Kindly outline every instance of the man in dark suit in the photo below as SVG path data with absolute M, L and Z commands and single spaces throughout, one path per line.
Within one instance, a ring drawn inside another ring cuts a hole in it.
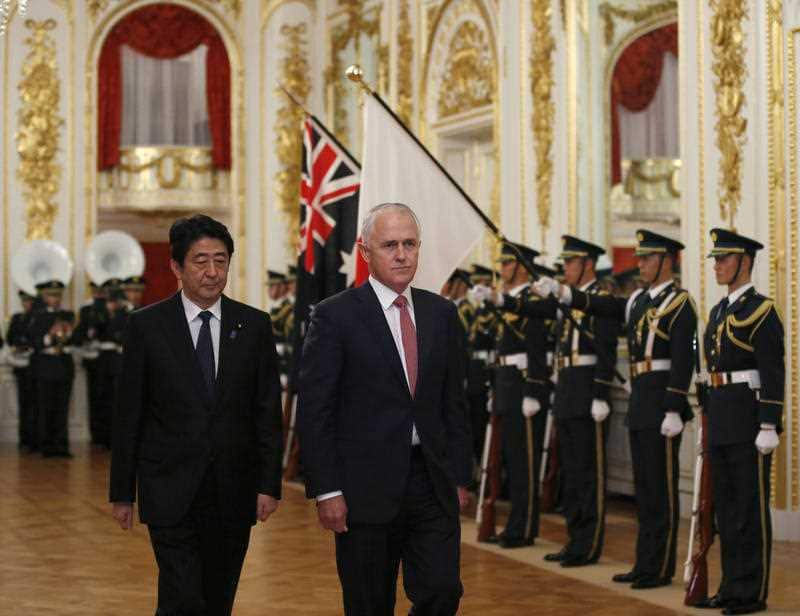
M 370 268 L 370 282 L 325 300 L 315 307 L 301 359 L 298 414 L 299 434 L 307 477 L 307 496 L 316 499 L 321 526 L 335 532 L 337 566 L 342 587 L 345 615 L 388 616 L 394 614 L 397 574 L 402 560 L 405 591 L 414 606 L 410 613 L 441 616 L 455 614 L 463 591 L 459 569 L 460 534 L 459 511 L 468 501 L 466 486 L 471 478 L 470 442 L 463 379 L 462 345 L 463 335 L 455 305 L 438 295 L 409 287 L 416 271 L 420 242 L 418 221 L 410 208 L 400 204 L 382 204 L 372 209 L 364 221 L 360 249 Z
M 110 494 L 114 517 L 124 530 L 132 527 L 132 506 L 138 487 L 139 515 L 148 528 L 159 571 L 157 616 L 189 615 L 218 616 L 230 614 L 252 526 L 257 519 L 264 521 L 277 507 L 281 492 L 281 416 L 277 361 L 269 315 L 223 296 L 234 243 L 225 225 L 201 215 L 176 221 L 170 230 L 171 266 L 183 289 L 169 299 L 130 314 L 123 349 L 123 367 L 113 422 Z

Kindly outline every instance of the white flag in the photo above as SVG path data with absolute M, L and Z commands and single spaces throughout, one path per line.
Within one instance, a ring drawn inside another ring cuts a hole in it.
M 365 99 L 364 118 L 364 140 L 359 207 L 359 229 L 367 212 L 376 205 L 389 202 L 402 203 L 413 209 L 420 221 L 422 228 L 422 242 L 417 273 L 412 285 L 438 293 L 455 268 L 459 266 L 483 235 L 487 227 L 455 185 L 405 129 L 374 97 L 367 95 Z

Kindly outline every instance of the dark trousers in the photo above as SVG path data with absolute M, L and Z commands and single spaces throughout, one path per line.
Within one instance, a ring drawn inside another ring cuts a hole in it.
M 485 388 L 481 391 L 470 393 L 468 399 L 469 403 L 470 421 L 472 431 L 473 453 L 477 464 L 480 465 L 483 452 L 486 429 L 489 419 L 489 414 L 487 411 L 488 389 Z
M 114 351 L 103 351 L 100 355 L 97 377 L 97 402 L 94 420 L 93 442 L 106 446 L 110 446 L 111 430 L 111 424 L 116 397 L 117 383 L 121 369 L 120 363 L 121 355 Z
M 343 592 L 344 611 L 347 616 L 394 616 L 394 611 L 398 570 L 402 561 L 405 592 L 413 604 L 410 614 L 417 616 L 450 616 L 456 614 L 463 591 L 460 579 L 460 525 L 458 517 L 447 515 L 435 495 L 420 447 L 414 447 L 410 472 L 405 495 L 398 515 L 388 524 L 348 524 L 349 532 L 336 534 L 336 561 Z
M 159 569 L 158 584 L 158 606 L 155 616 L 230 616 L 237 587 L 250 536 L 250 523 L 226 520 L 221 516 L 213 470 L 209 469 L 186 516 L 175 526 L 148 526 L 151 542 Z
M 87 359 L 83 361 L 86 377 L 89 426 L 91 441 L 94 444 L 99 443 L 98 434 L 98 415 L 100 408 L 100 390 L 99 367 L 99 360 L 95 359 Z
M 62 454 L 69 452 L 68 421 L 69 404 L 72 387 L 72 378 L 67 379 L 36 379 L 36 386 L 40 448 L 44 455 Z
M 772 533 L 769 505 L 771 455 L 762 456 L 751 441 L 739 444 L 710 447 L 710 454 L 714 507 L 720 537 L 723 581 L 719 590 L 723 600 L 745 604 L 767 601 L 771 559 Z
M 659 428 L 633 431 L 629 434 L 637 509 L 638 529 L 634 572 L 642 578 L 672 578 L 675 573 L 677 539 L 679 519 L 679 498 L 678 494 L 680 435 L 669 440 L 661 434 Z
M 547 410 L 543 407 L 535 416 L 528 418 L 524 417 L 521 410 L 504 415 L 504 427 L 502 435 L 504 455 L 508 477 L 508 485 L 511 508 L 503 536 L 507 539 L 519 539 L 528 540 L 538 536 L 540 515 L 539 499 L 540 469 Z
M 33 381 L 33 371 L 29 368 L 14 368 L 17 391 L 19 426 L 19 444 L 32 450 L 39 449 L 36 391 Z
M 605 422 L 598 424 L 590 417 L 558 420 L 559 450 L 564 488 L 562 500 L 569 538 L 566 550 L 567 558 L 580 558 L 592 561 L 597 560 L 602 552 L 605 521 L 606 456 Z

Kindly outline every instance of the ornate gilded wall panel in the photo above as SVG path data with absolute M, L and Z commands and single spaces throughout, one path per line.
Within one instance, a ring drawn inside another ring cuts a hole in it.
M 617 6 L 608 2 L 603 2 L 599 8 L 600 16 L 603 22 L 604 28 L 604 39 L 607 46 L 613 43 L 615 35 L 616 19 L 628 21 L 638 24 L 649 21 L 661 16 L 666 13 L 675 13 L 678 9 L 678 4 L 677 0 L 667 0 L 634 9 L 625 8 Z
M 553 100 L 554 80 L 554 60 L 555 42 L 552 31 L 552 15 L 550 0 L 533 0 L 532 5 L 533 37 L 530 65 L 531 69 L 533 104 L 533 132 L 536 167 L 537 202 L 539 220 L 543 235 L 549 227 L 552 198 L 553 169 L 552 152 L 554 137 L 555 109 Z
M 54 19 L 39 21 L 30 19 L 25 21 L 25 27 L 31 32 L 24 41 L 29 50 L 22 67 L 22 78 L 18 86 L 22 104 L 18 114 L 17 150 L 20 158 L 17 176 L 24 185 L 23 196 L 26 203 L 26 239 L 46 239 L 52 237 L 53 223 L 59 208 L 53 199 L 59 189 L 62 167 L 56 162 L 63 119 L 57 115 L 60 99 L 60 84 L 56 59 L 56 45 L 51 33 L 57 25 Z
M 482 28 L 473 21 L 465 21 L 458 28 L 449 45 L 449 53 L 446 60 L 443 80 L 440 85 L 438 100 L 438 114 L 441 119 L 454 115 L 489 105 L 493 102 L 495 89 L 494 78 L 494 67 L 486 35 Z
M 397 114 L 406 125 L 410 127 L 413 111 L 413 78 L 414 44 L 411 20 L 409 15 L 410 9 L 410 0 L 401 0 L 398 18 L 397 43 Z
M 298 189 L 301 177 L 301 153 L 302 139 L 301 126 L 305 111 L 285 97 L 279 87 L 275 93 L 285 101 L 277 113 L 277 121 L 275 127 L 275 146 L 278 160 L 281 166 L 274 178 L 274 184 L 278 207 L 287 219 L 287 229 L 286 239 L 292 253 L 296 251 L 299 235 L 293 231 L 299 230 L 299 202 Z M 307 26 L 302 22 L 294 25 L 285 24 L 280 28 L 281 39 L 280 48 L 286 53 L 280 65 L 281 83 L 304 105 L 311 90 L 309 72 Z
M 790 346 L 787 355 L 792 358 L 792 367 L 789 385 L 788 407 L 792 411 L 791 432 L 791 451 L 795 462 L 792 466 L 791 479 L 791 507 L 796 510 L 800 507 L 800 466 L 797 461 L 800 430 L 798 423 L 798 406 L 800 406 L 800 379 L 796 365 L 800 351 L 798 340 L 798 253 L 799 248 L 798 243 L 798 209 L 800 200 L 798 174 L 798 150 L 800 143 L 798 136 L 798 91 L 797 64 L 798 60 L 797 49 L 800 29 L 795 29 L 788 33 L 787 59 L 788 87 L 789 166 L 790 172 L 789 209 L 790 293 L 789 317 L 790 335 Z
M 713 12 L 711 23 L 711 45 L 713 56 L 712 71 L 715 77 L 714 87 L 716 92 L 715 113 L 717 120 L 715 126 L 717 134 L 716 144 L 720 154 L 718 180 L 721 218 L 727 219 L 728 226 L 735 229 L 735 219 L 741 200 L 742 168 L 742 153 L 746 138 L 747 119 L 742 115 L 745 102 L 744 84 L 747 72 L 746 67 L 743 22 L 747 16 L 745 0 L 710 0 L 710 6 Z

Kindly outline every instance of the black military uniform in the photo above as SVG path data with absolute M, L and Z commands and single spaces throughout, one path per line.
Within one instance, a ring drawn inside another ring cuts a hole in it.
M 572 307 L 587 314 L 613 318 L 625 324 L 631 372 L 631 395 L 627 417 L 639 528 L 637 537 L 635 566 L 629 573 L 613 576 L 616 582 L 633 582 L 633 588 L 651 588 L 669 584 L 675 573 L 677 537 L 679 518 L 679 457 L 681 434 L 669 439 L 662 435 L 661 426 L 667 412 L 677 412 L 684 423 L 693 418 L 687 397 L 695 360 L 693 345 L 696 334 L 697 315 L 689 294 L 671 280 L 648 290 L 639 289 L 628 298 L 594 296 L 572 289 Z M 646 230 L 638 230 L 636 256 L 655 254 L 676 256 L 684 247 L 680 242 Z
M 708 424 L 714 508 L 720 537 L 723 580 L 716 598 L 727 614 L 744 614 L 766 609 L 770 571 L 772 532 L 769 508 L 771 454 L 763 455 L 753 444 L 762 428 L 781 431 L 785 379 L 783 326 L 772 299 L 759 294 L 750 283 L 735 291 L 711 309 L 704 338 L 706 362 L 709 373 L 709 387 L 705 410 L 708 415 Z M 714 246 L 709 257 L 749 254 L 752 258 L 763 246 L 758 242 L 723 229 L 715 229 L 710 233 Z
M 106 300 L 103 290 L 96 284 L 91 281 L 90 286 L 93 298 L 91 302 L 81 307 L 79 314 L 78 324 L 73 334 L 73 344 L 82 349 L 82 362 L 86 375 L 90 438 L 93 444 L 98 444 L 98 420 L 101 404 L 101 383 L 99 375 L 100 365 L 99 336 L 106 326 L 108 319 L 108 314 L 106 308 Z
M 468 346 L 470 357 L 467 373 L 467 392 L 470 410 L 474 455 L 479 465 L 482 456 L 486 427 L 488 421 L 487 410 L 490 375 L 489 366 L 494 363 L 498 324 L 495 310 L 483 305 L 475 308 L 468 336 Z M 493 276 L 492 270 L 478 264 L 474 264 L 470 273 L 471 284 L 491 284 Z
M 34 351 L 31 362 L 37 399 L 39 443 L 44 457 L 71 457 L 69 450 L 68 423 L 68 411 L 74 376 L 74 365 L 70 350 L 74 312 L 46 306 L 34 311 L 30 322 L 29 335 Z M 65 284 L 54 280 L 41 283 L 36 286 L 40 294 L 64 292 Z
M 291 372 L 291 354 L 292 332 L 294 316 L 294 302 L 287 296 L 283 296 L 270 310 L 270 315 L 279 363 L 279 370 L 282 386 L 286 387 L 288 383 L 288 378 Z M 286 275 L 276 271 L 268 270 L 268 285 L 287 283 Z
M 495 374 L 494 410 L 504 416 L 503 452 L 506 465 L 511 509 L 506 526 L 500 537 L 500 546 L 509 548 L 532 545 L 539 530 L 539 472 L 549 400 L 549 369 L 547 363 L 547 328 L 544 321 L 517 314 L 512 310 L 518 301 L 529 303 L 540 301 L 531 292 L 529 282 L 512 289 L 503 305 L 502 320 L 498 325 L 496 349 L 498 366 Z M 507 243 L 503 246 L 500 261 L 517 261 L 520 253 L 530 262 L 540 253 L 524 245 Z M 523 415 L 523 400 L 530 397 L 538 403 L 539 409 L 531 418 Z M 523 268 L 518 262 L 516 267 Z
M 595 400 L 610 402 L 610 388 L 616 363 L 618 325 L 611 319 L 590 316 L 573 309 L 570 315 L 590 333 L 593 342 L 567 319 L 559 316 L 559 304 L 552 298 L 540 301 L 527 301 L 524 297 L 513 301 L 513 310 L 519 314 L 547 319 L 558 318 L 555 366 L 557 373 L 554 407 L 562 473 L 562 504 L 566 518 L 569 542 L 559 553 L 546 555 L 547 560 L 560 561 L 564 567 L 581 566 L 597 562 L 603 548 L 605 520 L 606 455 L 607 420 L 596 424 L 590 411 Z M 565 234 L 561 256 L 564 260 L 577 257 L 594 261 L 605 252 L 603 248 Z M 580 289 L 593 297 L 605 295 L 595 279 Z M 600 360 L 595 344 L 603 350 L 607 361 Z
M 30 358 L 32 351 L 32 345 L 30 337 L 30 325 L 33 313 L 33 303 L 35 298 L 20 290 L 19 297 L 25 303 L 29 303 L 26 310 L 12 315 L 6 335 L 6 341 L 11 350 L 9 356 L 16 382 L 19 420 L 19 445 L 21 450 L 32 452 L 39 448 L 36 394 L 33 377 L 33 372 L 30 367 Z
M 118 279 L 111 279 L 102 284 L 107 296 L 107 316 L 104 326 L 98 333 L 99 361 L 99 403 L 97 411 L 95 442 L 103 447 L 110 448 L 113 413 L 116 401 L 117 382 L 122 372 L 122 359 L 124 332 L 130 310 L 125 300 L 125 294 L 121 287 L 122 282 Z
M 142 297 L 138 292 L 143 293 L 146 289 L 147 280 L 142 276 L 139 275 L 135 276 L 131 276 L 121 281 L 120 287 L 124 293 L 129 311 L 136 310 L 142 307 Z M 134 295 L 137 298 L 134 300 Z

